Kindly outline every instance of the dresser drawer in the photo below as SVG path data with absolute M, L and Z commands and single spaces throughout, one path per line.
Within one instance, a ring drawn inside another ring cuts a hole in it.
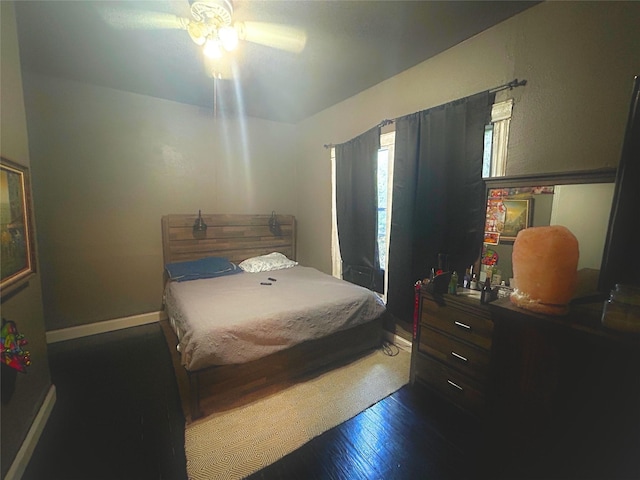
M 490 354 L 486 351 L 471 346 L 430 328 L 423 327 L 420 334 L 419 351 L 428 354 L 444 363 L 481 382 L 485 382 L 488 376 L 490 358 Z
M 462 408 L 478 416 L 482 415 L 485 405 L 485 398 L 483 390 L 480 385 L 453 369 L 448 367 L 426 355 L 418 354 L 415 360 L 416 375 L 448 400 Z
M 421 323 L 429 327 L 442 331 L 485 349 L 490 351 L 492 341 L 493 323 L 487 313 L 486 317 L 456 308 L 452 307 L 442 306 L 431 300 L 422 296 L 421 305 Z

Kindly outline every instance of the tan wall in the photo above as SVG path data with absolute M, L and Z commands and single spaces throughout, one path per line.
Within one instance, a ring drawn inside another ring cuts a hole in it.
M 161 310 L 163 268 L 160 221 L 164 214 L 205 212 L 226 213 L 279 213 L 296 214 L 294 179 L 297 154 L 291 143 L 295 127 L 288 125 L 254 119 L 223 121 L 213 118 L 211 112 L 187 105 L 95 86 L 24 74 L 34 179 L 35 199 L 43 268 L 43 297 L 47 330 L 51 330 Z
M 27 374 L 17 373 L 14 383 L 9 381 L 12 375 L 2 371 L 2 392 L 4 398 L 13 384 L 13 394 L 7 402 L 3 402 L 0 409 L 1 425 L 1 474 L 3 478 L 11 465 L 38 411 L 51 384 L 46 347 L 40 275 L 37 274 L 29 278 L 27 285 L 8 298 L 4 296 L 1 306 L 2 317 L 16 322 L 20 333 L 24 334 L 29 343 L 26 347 L 31 353 L 32 363 Z M 1 101 L 0 152 L 3 157 L 25 166 L 30 166 L 26 122 L 13 3 L 4 1 L 0 3 L 1 35 L 1 73 L 0 96 Z
M 305 221 L 299 227 L 298 258 L 301 262 L 331 272 L 330 248 L 331 196 L 329 151 L 322 144 L 344 142 L 369 129 L 382 120 L 396 118 L 500 85 L 515 78 L 528 80 L 528 85 L 498 96 L 498 100 L 513 97 L 515 103 L 509 143 L 507 175 L 511 175 L 615 167 L 619 160 L 630 100 L 633 76 L 640 73 L 640 2 L 546 2 L 530 9 L 389 80 L 375 86 L 301 123 L 301 163 L 298 169 L 298 216 Z

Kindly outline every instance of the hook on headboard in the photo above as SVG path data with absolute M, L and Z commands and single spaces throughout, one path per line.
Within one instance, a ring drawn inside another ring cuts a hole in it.
M 282 233 L 281 227 L 278 221 L 275 211 L 272 211 L 271 218 L 270 216 L 269 223 L 269 228 L 272 234 L 279 236 L 283 234 Z

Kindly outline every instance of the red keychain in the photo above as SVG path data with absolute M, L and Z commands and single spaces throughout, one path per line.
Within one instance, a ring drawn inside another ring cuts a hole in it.
M 415 296 L 414 303 L 413 326 L 413 340 L 417 339 L 418 319 L 419 306 L 420 290 L 422 284 L 420 280 L 415 283 Z

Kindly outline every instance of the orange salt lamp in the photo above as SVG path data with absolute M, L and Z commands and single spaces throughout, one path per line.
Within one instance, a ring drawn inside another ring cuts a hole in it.
M 569 303 L 575 291 L 577 283 L 577 269 L 579 254 L 578 240 L 565 226 L 543 226 L 541 227 L 532 227 L 519 231 L 513 246 L 512 261 L 515 283 L 517 287 L 510 297 L 512 303 L 522 308 L 540 313 L 552 315 L 563 315 L 569 312 Z

